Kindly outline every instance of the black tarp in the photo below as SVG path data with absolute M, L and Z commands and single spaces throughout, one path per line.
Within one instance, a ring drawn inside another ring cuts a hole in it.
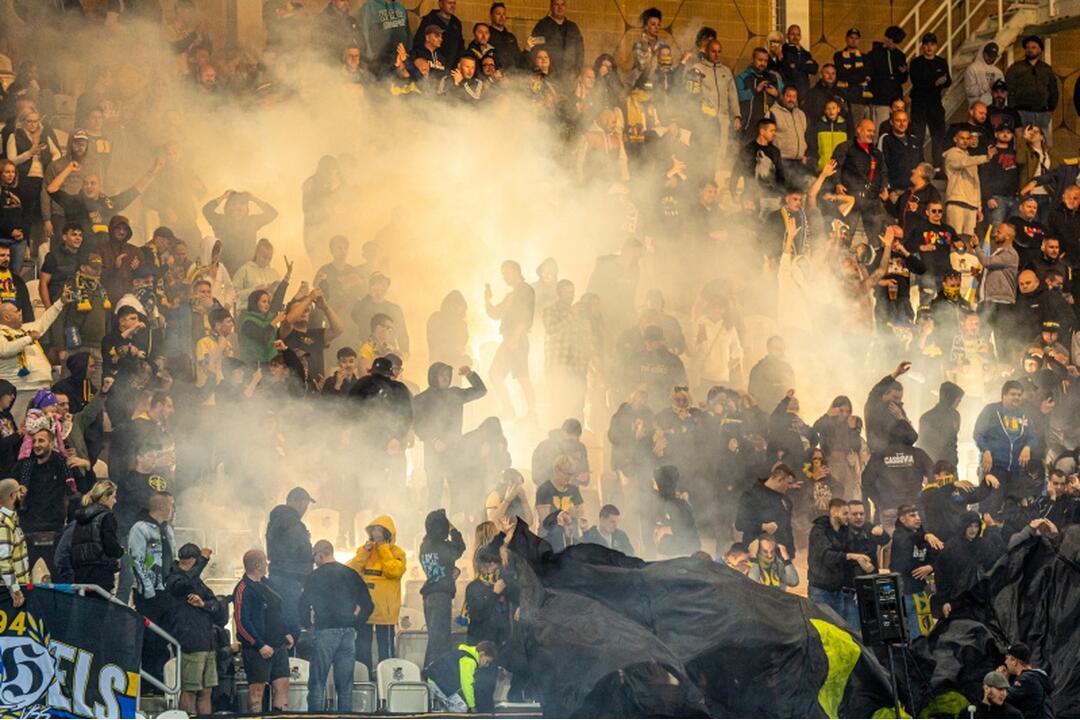
M 887 672 L 833 612 L 803 598 L 754 583 L 730 568 L 702 559 L 686 558 L 646 563 L 596 545 L 576 545 L 557 555 L 520 523 L 509 546 L 519 559 L 517 571 L 523 583 L 521 625 L 525 656 L 547 716 L 692 716 L 706 714 L 716 717 L 869 717 L 892 705 Z
M 1056 717 L 1080 717 L 1080 526 L 1069 526 L 1060 536 L 1018 538 L 973 589 L 954 602 L 951 617 L 938 623 L 931 635 L 913 642 L 917 677 L 908 678 L 918 705 L 934 707 L 935 699 L 955 690 L 972 702 L 977 702 L 982 696 L 981 681 L 984 673 L 1001 665 L 1007 645 L 1022 641 L 1031 648 L 1033 666 L 1047 670 L 1055 684 L 1054 705 Z

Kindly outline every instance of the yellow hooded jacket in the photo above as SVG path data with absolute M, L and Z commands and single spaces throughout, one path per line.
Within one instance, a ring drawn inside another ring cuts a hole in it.
M 380 526 L 389 531 L 390 539 L 389 543 L 377 545 L 370 551 L 363 545 L 358 548 L 355 557 L 346 564 L 361 576 L 368 588 L 375 607 L 367 622 L 374 625 L 397 625 L 401 603 L 401 580 L 406 568 L 406 556 L 404 551 L 394 543 L 396 539 L 396 526 L 390 516 L 379 516 L 366 527 Z

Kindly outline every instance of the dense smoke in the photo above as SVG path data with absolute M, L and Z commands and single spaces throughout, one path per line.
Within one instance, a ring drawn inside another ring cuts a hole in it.
M 64 77 L 86 76 L 92 64 L 112 68 L 119 97 L 126 97 L 107 191 L 121 191 L 173 142 L 171 161 L 199 186 L 198 206 L 228 189 L 248 191 L 278 208 L 280 218 L 260 232 L 275 244 L 274 268 L 282 269 L 284 256 L 297 262 L 288 297 L 328 259 L 325 235 L 310 258 L 305 248 L 301 186 L 325 154 L 337 157 L 350 192 L 333 223 L 351 241 L 350 262 L 359 262 L 363 244 L 374 240 L 376 268 L 392 277 L 389 297 L 405 309 L 414 351 L 405 361 L 405 378 L 426 388 L 425 321 L 449 291 L 459 289 L 467 299 L 473 366 L 486 378 L 498 326 L 484 315 L 483 288 L 490 282 L 498 300 L 507 291 L 498 274 L 502 260 L 518 260 L 530 282 L 543 258 L 552 257 L 582 295 L 597 256 L 617 252 L 630 231 L 648 247 L 638 285 L 639 306 L 647 289 L 661 287 L 691 340 L 695 297 L 706 281 L 719 279 L 737 312 L 744 348 L 742 383 L 772 334 L 787 335 L 805 420 L 812 424 L 836 394 L 847 394 L 861 407 L 868 378 L 882 375 L 890 368 L 863 366 L 868 335 L 846 326 L 832 274 L 811 265 L 793 269 L 792 302 L 776 317 L 775 282 L 762 271 L 760 222 L 733 212 L 722 236 L 703 253 L 675 238 L 651 238 L 641 222 L 663 195 L 666 168 L 633 179 L 633 192 L 610 184 L 582 185 L 576 173 L 573 146 L 526 98 L 510 94 L 487 103 L 482 112 L 450 103 L 401 101 L 374 84 L 361 92 L 344 84 L 339 69 L 308 50 L 266 56 L 252 82 L 269 81 L 265 102 L 236 103 L 199 93 L 190 80 L 177 79 L 177 58 L 159 26 L 137 24 L 93 29 L 21 28 L 12 23 L 11 41 L 25 56 L 48 57 Z M 388 512 L 398 520 L 402 545 L 410 549 L 426 508 L 419 445 L 410 453 L 410 488 L 373 488 L 363 481 L 347 409 L 336 405 L 307 409 L 286 401 L 248 403 L 245 416 L 223 424 L 219 408 L 199 408 L 201 433 L 181 440 L 189 457 L 230 457 L 223 465 L 200 465 L 204 474 L 180 497 L 177 525 L 199 529 L 229 561 L 216 575 L 233 574 L 245 545 L 256 543 L 265 513 L 295 485 L 306 485 L 319 501 L 315 511 L 338 507 L 339 488 L 353 476 L 371 494 L 358 501 L 364 518 Z M 516 467 L 527 467 L 530 452 L 547 428 L 502 418 Z M 345 341 L 355 347 L 367 336 L 348 318 L 354 298 L 335 308 L 346 324 Z M 466 431 L 499 410 L 490 398 L 467 409 Z M 539 319 L 533 326 L 532 378 L 543 388 L 543 358 L 535 351 L 543 332 Z M 153 230 L 132 208 L 136 243 Z M 692 150 L 676 143 L 672 159 L 695 163 Z M 594 445 L 602 444 L 606 427 L 591 428 Z M 688 201 L 696 198 L 695 181 L 683 187 Z M 314 537 L 324 535 L 317 522 L 311 522 Z

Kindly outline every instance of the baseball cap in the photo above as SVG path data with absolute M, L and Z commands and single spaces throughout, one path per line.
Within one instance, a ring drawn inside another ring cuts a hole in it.
M 445 33 L 444 29 L 440 26 L 436 24 L 428 24 L 424 29 L 424 35 L 435 33 L 441 35 Z
M 287 503 L 293 502 L 304 501 L 313 503 L 316 502 L 315 500 L 305 488 L 298 486 L 289 491 L 286 500 Z
M 76 130 L 70 138 L 74 141 L 88 141 L 89 137 L 88 133 L 84 130 Z
M 991 90 L 1008 90 L 1008 85 L 1004 80 L 1000 79 L 992 83 Z
M 381 357 L 380 358 L 376 358 L 372 364 L 371 373 L 381 375 L 388 376 L 393 373 L 393 363 L 388 357 Z
M 857 28 L 853 27 L 848 29 L 845 35 L 847 37 L 852 36 L 856 36 L 861 37 L 861 31 Z
M 1042 324 L 1042 330 L 1045 332 L 1058 332 L 1060 328 L 1060 324 L 1056 321 L 1052 320 L 1045 320 Z
M 1031 650 L 1026 644 L 1020 643 L 1015 643 L 1009 647 L 1005 655 L 1014 657 L 1017 660 L 1023 663 L 1028 663 L 1031 659 Z
M 1003 673 L 996 671 L 991 671 L 984 676 L 983 683 L 984 686 L 1000 689 L 1009 689 L 1009 684 Z
M 172 229 L 166 226 L 161 226 L 153 231 L 152 237 L 162 237 L 174 242 L 178 239 Z
M 989 54 L 996 58 L 999 54 L 1000 50 L 998 45 L 994 42 L 988 42 L 983 48 L 983 54 Z
M 996 127 L 995 128 L 995 132 L 1005 129 L 1012 131 L 1015 129 L 1015 124 L 1012 118 L 1008 117 L 1001 117 Z

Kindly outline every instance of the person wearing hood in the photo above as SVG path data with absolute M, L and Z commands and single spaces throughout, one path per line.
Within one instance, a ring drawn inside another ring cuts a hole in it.
M 849 575 L 847 568 L 849 562 L 857 563 L 863 572 L 871 573 L 875 570 L 873 564 L 868 556 L 850 551 L 849 508 L 846 500 L 834 497 L 829 503 L 827 514 L 819 516 L 813 521 L 809 537 L 808 562 L 808 598 L 830 607 L 856 631 L 860 626 L 858 608 L 853 587 L 845 587 Z
M 945 541 L 945 549 L 933 560 L 936 588 L 933 598 L 934 609 L 942 617 L 948 618 L 953 610 L 953 603 L 965 592 L 975 586 L 984 571 L 988 570 L 1005 551 L 1005 543 L 998 528 L 983 526 L 983 522 L 977 512 L 965 511 L 960 518 L 959 525 L 962 531 L 954 537 Z
M 171 520 L 174 508 L 173 496 L 163 492 L 150 496 L 149 509 L 141 512 L 129 532 L 127 542 L 127 560 L 134 574 L 134 603 L 136 611 L 148 619 L 164 627 L 171 600 L 165 592 L 166 575 L 174 564 L 176 543 Z M 156 634 L 150 633 L 143 638 L 142 666 L 155 677 L 162 677 L 165 663 L 169 656 L 169 649 Z
M 269 582 L 276 592 L 282 597 L 286 631 L 294 637 L 299 637 L 300 619 L 297 614 L 299 600 L 305 581 L 312 571 L 313 558 L 310 533 L 302 520 L 311 503 L 316 502 L 304 487 L 295 487 L 288 493 L 285 504 L 276 506 L 270 513 L 266 531 L 266 545 L 269 564 Z
M 1053 707 L 1054 682 L 1046 671 L 1032 666 L 1032 654 L 1030 648 L 1022 643 L 1015 643 L 1007 648 L 1004 665 L 998 668 L 998 672 L 1005 674 L 1012 682 L 1007 694 L 1007 702 L 1021 712 L 1024 718 L 1055 718 Z
M 450 480 L 451 472 L 451 459 L 462 436 L 464 405 L 486 396 L 487 390 L 479 375 L 466 365 L 458 369 L 459 376 L 467 380 L 469 388 L 452 387 L 454 369 L 444 362 L 435 362 L 428 368 L 428 388 L 413 399 L 414 426 L 416 434 L 424 443 L 424 464 L 428 487 L 428 506 L 440 505 L 445 483 L 449 484 L 451 495 L 451 510 L 455 511 L 463 508 L 468 500 Z
M 906 32 L 898 26 L 894 25 L 885 29 L 883 40 L 873 42 L 871 51 L 866 56 L 870 76 L 869 84 L 872 95 L 872 118 L 877 126 L 889 119 L 891 103 L 904 96 L 904 86 L 908 78 L 908 64 L 904 52 L 899 46 L 906 37 Z
M 18 459 L 18 455 L 22 442 L 22 437 L 19 431 L 19 425 L 12 414 L 12 408 L 15 403 L 18 393 L 14 385 L 6 379 L 0 379 L 0 476 L 9 477 Z
M 913 503 L 918 499 L 921 489 L 932 476 L 933 462 L 925 452 L 905 442 L 895 442 L 874 453 L 864 469 L 862 477 L 863 494 L 874 502 L 886 524 L 899 505 Z
M 974 306 L 961 296 L 962 280 L 961 273 L 950 268 L 942 275 L 940 292 L 930 302 L 927 310 L 920 309 L 919 320 L 930 319 L 933 323 L 933 329 L 923 349 L 925 354 L 934 346 L 942 353 L 949 353 L 955 337 L 960 334 L 966 317 L 974 312 Z
M 690 504 L 679 492 L 680 472 L 675 466 L 666 465 L 658 468 L 654 475 L 656 489 L 655 500 L 655 508 L 652 514 L 652 537 L 657 555 L 662 558 L 672 558 L 689 556 L 701 549 L 700 537 L 696 525 L 694 512 Z
M 424 664 L 426 666 L 451 648 L 451 627 L 452 602 L 456 592 L 456 579 L 459 573 L 455 563 L 465 552 L 465 544 L 461 534 L 448 520 L 444 508 L 429 512 L 425 520 L 425 535 L 420 545 L 419 561 L 426 578 L 420 592 L 423 599 L 424 614 L 427 631 L 427 642 Z
M 798 571 L 790 561 L 783 546 L 777 544 L 774 538 L 763 535 L 751 543 L 749 550 L 751 555 L 750 568 L 747 577 L 753 581 L 769 587 L 775 587 L 783 591 L 787 589 L 796 587 L 800 582 Z
M 939 387 L 937 404 L 920 417 L 917 446 L 923 450 L 935 462 L 946 461 L 955 466 L 958 462 L 957 442 L 961 424 L 961 418 L 958 408 L 964 396 L 964 390 L 953 382 L 945 381 Z
M 75 526 L 71 543 L 71 558 L 75 583 L 94 584 L 111 593 L 115 586 L 115 575 L 124 552 L 118 537 L 118 522 L 113 512 L 117 499 L 117 485 L 109 480 L 99 480 L 88 493 L 83 495 L 80 508 L 75 515 Z
M 798 416 L 800 406 L 793 390 L 789 390 L 776 406 L 769 419 L 768 435 L 769 453 L 772 458 L 794 468 L 801 468 L 807 460 L 810 450 L 818 445 L 818 433 Z
M 999 81 L 1004 81 L 1004 73 L 995 65 L 999 54 L 999 47 L 997 43 L 991 42 L 983 46 L 982 50 L 964 72 L 964 87 L 969 107 L 977 102 L 982 102 L 989 106 L 993 103 L 992 87 Z
M 376 517 L 366 528 L 368 541 L 357 549 L 355 556 L 346 564 L 366 582 L 374 604 L 374 609 L 364 625 L 358 628 L 356 647 L 356 660 L 368 666 L 370 673 L 380 661 L 396 656 L 395 647 L 395 627 L 398 621 L 401 605 L 401 581 L 406 569 L 406 555 L 404 550 L 395 544 L 396 526 L 390 515 Z M 377 644 L 377 656 L 373 659 L 373 633 Z
M 103 262 L 101 273 L 101 281 L 107 293 L 114 298 L 119 298 L 132 289 L 132 274 L 143 263 L 142 251 L 130 242 L 133 235 L 129 220 L 123 215 L 114 215 L 108 221 L 108 235 L 105 242 L 95 245 L 91 243 L 89 249 L 100 255 Z
M 247 305 L 251 294 L 259 290 L 270 292 L 276 289 L 282 279 L 280 272 L 274 269 L 271 265 L 274 253 L 274 246 L 267 238 L 260 238 L 256 245 L 253 258 L 242 265 L 233 273 L 233 281 L 238 304 Z M 291 268 L 291 264 L 285 256 L 284 261 L 287 268 Z
M 550 480 L 554 473 L 553 469 L 555 460 L 564 455 L 570 457 L 574 462 L 575 472 L 571 480 L 572 484 L 583 487 L 590 484 L 590 471 L 586 446 L 581 442 L 582 428 L 581 422 L 572 417 L 563 422 L 560 428 L 551 430 L 547 438 L 539 443 L 533 453 L 531 463 L 533 483 L 538 486 Z
M 63 189 L 67 177 L 81 168 L 81 162 L 72 159 L 45 187 L 51 198 L 63 211 L 65 222 L 78 222 L 88 234 L 89 245 L 95 249 L 100 245 L 108 242 L 111 235 L 110 219 L 123 210 L 146 190 L 165 164 L 165 160 L 156 156 L 149 171 L 129 188 L 115 195 L 109 196 L 104 194 L 99 176 L 94 174 L 84 174 L 82 189 L 77 193 L 69 193 Z

